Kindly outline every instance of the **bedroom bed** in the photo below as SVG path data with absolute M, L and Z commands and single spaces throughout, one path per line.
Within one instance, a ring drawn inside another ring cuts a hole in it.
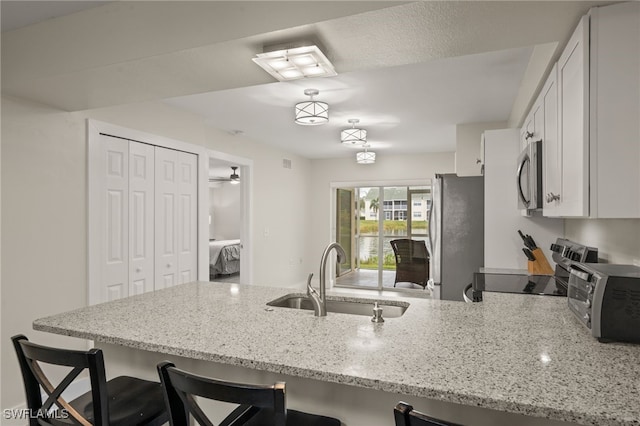
M 212 279 L 221 274 L 227 275 L 239 272 L 240 270 L 240 239 L 234 240 L 210 240 L 209 244 L 210 264 L 210 278 Z

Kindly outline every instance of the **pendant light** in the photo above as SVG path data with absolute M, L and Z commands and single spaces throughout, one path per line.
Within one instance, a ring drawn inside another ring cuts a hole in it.
M 363 146 L 364 147 L 364 151 L 363 151 L 356 153 L 356 160 L 358 164 L 370 164 L 375 163 L 376 156 L 376 152 L 369 152 L 368 149 L 369 145 L 365 143 Z
M 318 125 L 326 123 L 329 121 L 328 112 L 329 107 L 327 103 L 313 100 L 313 97 L 319 94 L 318 89 L 305 89 L 304 94 L 311 97 L 309 101 L 300 102 L 295 105 L 295 123 L 302 125 Z
M 367 131 L 363 129 L 355 128 L 355 124 L 359 123 L 359 119 L 349 119 L 348 122 L 352 125 L 352 129 L 346 129 L 341 131 L 341 143 L 346 144 L 366 144 Z

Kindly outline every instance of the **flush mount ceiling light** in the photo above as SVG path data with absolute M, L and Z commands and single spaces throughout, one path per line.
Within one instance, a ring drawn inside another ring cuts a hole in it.
M 302 125 L 319 125 L 328 122 L 328 111 L 329 107 L 327 103 L 313 100 L 313 96 L 319 95 L 318 89 L 306 89 L 304 92 L 305 95 L 310 96 L 311 100 L 298 103 L 295 106 L 295 123 Z
M 369 152 L 368 149 L 369 145 L 365 143 L 363 146 L 365 150 L 357 153 L 356 156 L 356 160 L 358 164 L 370 164 L 375 163 L 376 156 L 376 152 Z
M 306 46 L 293 47 L 270 51 L 256 55 L 252 60 L 279 81 L 287 81 L 310 77 L 327 77 L 337 75 L 331 63 L 316 45 L 310 45 Z
M 353 125 L 351 129 L 346 129 L 341 131 L 341 143 L 346 144 L 365 144 L 366 142 L 367 130 L 355 128 L 355 124 L 359 123 L 359 119 L 349 119 L 348 122 Z

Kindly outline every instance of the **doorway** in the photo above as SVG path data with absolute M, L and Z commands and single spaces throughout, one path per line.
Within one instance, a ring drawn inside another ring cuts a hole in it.
M 252 266 L 251 216 L 252 160 L 208 149 L 208 189 L 207 193 L 208 223 L 207 229 L 209 244 L 209 281 L 249 284 L 253 281 Z
M 396 274 L 396 260 L 390 241 L 397 239 L 428 240 L 428 221 L 431 204 L 431 186 L 425 183 L 410 185 L 393 185 L 340 187 L 336 189 L 336 241 L 340 242 L 348 255 L 348 262 L 339 266 L 337 273 L 336 286 L 379 290 L 388 289 L 408 290 L 423 289 L 420 285 L 407 282 L 395 282 Z

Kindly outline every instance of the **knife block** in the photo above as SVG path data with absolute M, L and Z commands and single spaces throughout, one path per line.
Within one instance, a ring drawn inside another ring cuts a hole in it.
M 529 274 L 536 275 L 553 275 L 554 271 L 548 262 L 545 255 L 540 248 L 535 248 L 532 252 L 536 260 L 532 261 L 528 261 L 528 270 Z

